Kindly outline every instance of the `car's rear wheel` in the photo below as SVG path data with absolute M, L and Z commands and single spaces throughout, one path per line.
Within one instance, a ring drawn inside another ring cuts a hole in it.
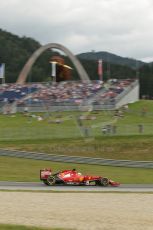
M 45 185 L 49 185 L 46 179 L 44 179 L 43 182 Z
M 56 181 L 55 177 L 53 176 L 49 176 L 46 181 L 46 184 L 50 186 L 55 185 Z
M 100 183 L 100 185 L 105 187 L 109 185 L 109 179 L 104 177 L 105 178 L 101 178 Z

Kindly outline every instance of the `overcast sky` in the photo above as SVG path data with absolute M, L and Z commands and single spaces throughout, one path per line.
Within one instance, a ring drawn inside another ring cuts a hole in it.
M 133 58 L 145 61 L 153 61 L 153 0 L 1 0 L 0 7 L 0 28 L 20 36 L 32 37 L 43 45 L 47 43 L 59 43 L 65 46 L 75 54 L 86 52 L 93 50 L 97 51 L 107 51 L 121 56 Z

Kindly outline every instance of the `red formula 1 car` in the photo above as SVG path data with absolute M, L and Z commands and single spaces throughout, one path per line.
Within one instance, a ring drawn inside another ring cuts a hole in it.
M 51 169 L 42 169 L 44 170 L 40 170 L 40 180 L 42 180 L 46 185 L 50 186 L 58 184 L 69 185 L 92 185 L 107 186 L 111 185 L 112 186 L 117 186 L 121 185 L 117 182 L 111 180 L 106 177 L 99 176 L 95 176 L 83 175 L 79 172 L 78 173 L 75 169 L 71 170 L 66 170 L 55 173 L 54 172 L 53 174 Z

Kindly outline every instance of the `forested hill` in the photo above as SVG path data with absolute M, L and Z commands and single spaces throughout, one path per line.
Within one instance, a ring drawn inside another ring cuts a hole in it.
M 107 52 L 98 52 L 96 53 L 92 52 L 77 55 L 87 72 L 92 80 L 98 79 L 97 68 L 97 60 L 102 57 L 103 63 L 104 80 L 111 78 L 132 78 L 139 77 L 141 89 L 140 90 L 140 95 L 149 95 L 149 97 L 153 97 L 153 63 L 147 64 L 137 60 L 137 68 L 139 65 L 139 69 L 136 70 L 136 60 L 128 58 L 124 58 Z M 0 63 L 6 63 L 6 82 L 15 82 L 18 76 L 24 65 L 33 52 L 42 45 L 37 41 L 32 38 L 25 37 L 20 37 L 4 30 L 0 29 Z M 47 50 L 38 59 L 34 65 L 31 72 L 28 77 L 27 81 L 32 82 L 36 82 L 45 81 L 50 78 L 51 72 L 51 67 L 49 61 L 52 55 L 57 54 L 58 52 Z M 73 68 L 72 79 L 78 79 L 78 76 L 76 72 L 75 68 Z M 68 58 L 64 56 L 66 64 L 73 66 L 71 62 Z
M 13 34 L 0 29 L 0 63 L 5 63 L 6 67 L 6 82 L 15 82 L 19 74 L 19 73 L 28 59 L 32 54 L 32 53 L 38 49 L 41 45 L 40 43 L 31 38 L 25 37 L 20 37 Z M 48 67 L 48 72 L 49 70 L 49 64 L 46 62 L 48 61 L 51 54 L 47 54 L 47 52 L 40 57 L 38 61 L 34 66 L 30 77 L 33 78 L 33 81 L 42 81 L 44 77 L 45 78 L 47 73 L 46 66 Z
M 127 66 L 132 68 L 135 69 L 144 65 L 145 63 L 141 61 L 137 60 L 131 58 L 123 57 L 107 52 L 104 51 L 98 52 L 93 51 L 91 52 L 82 53 L 77 55 L 80 59 L 91 60 L 97 60 L 101 59 L 106 62 L 109 62 L 114 64 Z

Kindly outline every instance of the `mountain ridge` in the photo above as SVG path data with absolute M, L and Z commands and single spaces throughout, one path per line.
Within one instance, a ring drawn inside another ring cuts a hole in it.
M 146 63 L 139 60 L 133 59 L 134 58 L 124 57 L 105 51 L 99 51 L 97 52 L 88 52 L 77 54 L 77 57 L 81 59 L 97 61 L 100 59 L 101 59 L 106 62 L 110 62 L 109 63 L 122 65 L 130 67 L 134 69 L 136 69 L 146 64 L 150 64 L 151 63 Z

